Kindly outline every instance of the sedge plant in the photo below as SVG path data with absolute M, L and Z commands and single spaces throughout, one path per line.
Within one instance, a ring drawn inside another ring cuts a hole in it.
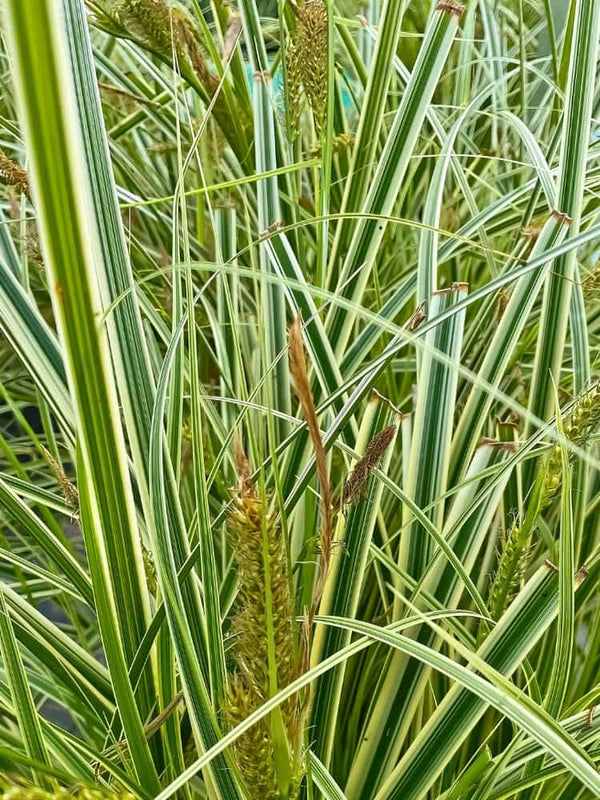
M 599 103 L 600 4 L 593 0 L 107 0 L 0 0 L 0 181 L 0 799 L 5 800 L 321 800 L 583 800 L 600 796 L 600 613 L 600 478 L 597 441 L 600 428 Z

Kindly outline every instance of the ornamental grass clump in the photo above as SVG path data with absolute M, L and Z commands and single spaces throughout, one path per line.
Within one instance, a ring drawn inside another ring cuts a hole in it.
M 584 800 L 600 796 L 598 674 L 600 655 L 600 268 L 600 2 L 586 0 L 0 0 L 0 677 L 0 800 L 225 800 Z

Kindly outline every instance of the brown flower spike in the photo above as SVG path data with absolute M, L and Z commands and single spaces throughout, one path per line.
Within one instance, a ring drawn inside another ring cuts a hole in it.
M 355 503 L 362 495 L 371 474 L 381 461 L 394 436 L 396 429 L 396 425 L 389 425 L 372 438 L 367 447 L 364 455 L 357 463 L 347 479 L 342 493 L 341 502 L 342 506 Z

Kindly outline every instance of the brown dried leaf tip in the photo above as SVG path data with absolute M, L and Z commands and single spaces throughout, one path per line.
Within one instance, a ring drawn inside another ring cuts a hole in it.
M 354 504 L 364 493 L 370 475 L 379 464 L 394 437 L 397 425 L 389 425 L 373 437 L 367 446 L 364 456 L 358 461 L 345 483 L 341 500 L 341 505 Z
M 333 535 L 333 520 L 331 490 L 327 466 L 325 449 L 322 440 L 316 410 L 308 377 L 305 353 L 302 338 L 300 318 L 297 318 L 290 329 L 288 337 L 289 347 L 290 370 L 294 383 L 295 389 L 301 404 L 315 453 L 316 469 L 321 491 L 323 520 L 320 543 L 322 555 L 321 572 L 326 572 L 331 552 L 331 543 Z
M 246 496 L 254 494 L 254 487 L 252 481 L 250 464 L 244 448 L 241 436 L 238 431 L 235 437 L 234 451 L 237 475 L 238 479 L 238 491 L 241 496 Z

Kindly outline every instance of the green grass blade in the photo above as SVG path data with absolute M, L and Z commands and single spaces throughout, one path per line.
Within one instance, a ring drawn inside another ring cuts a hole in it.
M 369 547 L 376 523 L 384 488 L 377 475 L 371 481 L 365 498 L 358 500 L 347 513 L 347 517 L 339 515 L 335 538 L 340 549 L 335 555 L 323 596 L 319 613 L 353 618 L 356 614 L 365 576 Z M 345 669 L 341 668 L 322 677 L 315 690 L 311 716 L 311 728 L 316 738 L 314 753 L 329 767 Z M 357 448 L 361 453 L 377 433 L 389 425 L 398 423 L 397 415 L 375 397 L 370 402 L 360 428 Z M 311 656 L 313 664 L 339 650 L 349 639 L 342 631 L 320 627 L 315 636 Z M 387 449 L 380 468 L 386 473 L 393 456 L 395 435 Z
M 2 656 L 3 663 L 17 716 L 19 729 L 22 737 L 27 755 L 46 766 L 50 766 L 46 745 L 40 723 L 38 712 L 35 705 L 7 608 L 2 587 L 0 587 L 0 652 Z M 43 772 L 37 774 L 37 781 L 40 786 L 47 789 L 53 789 L 53 783 Z
M 7 3 L 8 30 L 13 50 L 15 78 L 20 88 L 22 113 L 31 159 L 46 264 L 51 278 L 54 308 L 65 352 L 68 379 L 76 413 L 79 450 L 79 490 L 84 512 L 82 520 L 96 603 L 107 658 L 113 671 L 114 686 L 140 783 L 157 789 L 158 781 L 127 675 L 127 660 L 132 658 L 142 637 L 148 612 L 148 601 L 123 437 L 117 410 L 117 399 L 110 378 L 110 364 L 105 334 L 96 327 L 102 309 L 98 286 L 98 233 L 89 216 L 89 186 L 81 179 L 86 171 L 81 162 L 83 151 L 79 127 L 71 112 L 75 105 L 62 15 L 56 4 L 37 0 L 31 4 Z
M 405 174 L 430 101 L 442 71 L 457 30 L 462 7 L 440 4 L 433 13 L 415 66 L 390 132 L 380 161 L 373 177 L 370 191 L 363 204 L 363 211 L 372 214 L 390 215 Z M 360 222 L 356 227 L 338 279 L 337 289 L 347 296 L 359 301 L 369 276 L 372 264 L 382 239 L 385 226 L 381 221 L 368 219 Z M 343 354 L 350 336 L 353 323 L 353 316 L 345 314 L 343 321 L 335 309 L 329 315 L 328 329 L 336 354 Z M 359 277 L 354 273 L 360 268 Z
M 557 202 L 558 210 L 569 218 L 570 237 L 576 235 L 580 229 L 584 198 L 585 167 L 590 140 L 590 129 L 600 34 L 600 6 L 591 0 L 578 3 L 575 18 L 564 115 L 564 123 L 560 162 L 561 167 Z M 567 329 L 572 283 L 575 272 L 576 257 L 574 252 L 558 260 L 546 280 L 529 404 L 529 410 L 544 418 L 551 414 L 553 401 L 552 379 L 558 383 Z

